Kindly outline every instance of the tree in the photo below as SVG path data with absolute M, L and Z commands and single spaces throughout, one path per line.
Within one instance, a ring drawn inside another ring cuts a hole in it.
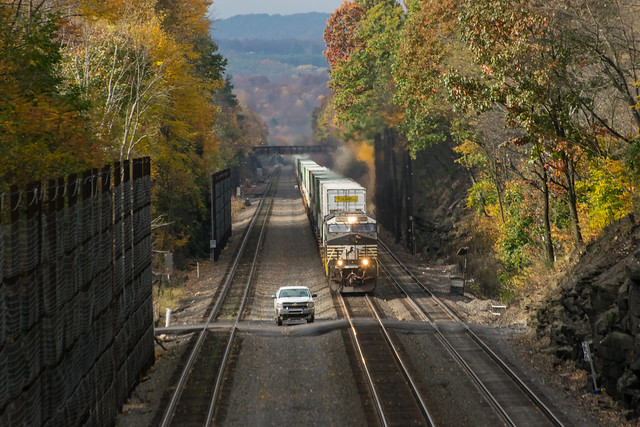
M 352 52 L 363 48 L 364 41 L 358 35 L 358 30 L 366 10 L 362 5 L 357 2 L 351 1 L 345 1 L 342 5 L 331 14 L 324 31 L 324 38 L 327 48 L 324 53 L 327 61 L 332 69 L 336 68 L 341 61 L 348 60 Z
M 460 52 L 454 33 L 460 0 L 433 1 L 435 0 L 418 1 L 409 1 L 407 9 L 408 17 L 400 34 L 393 72 L 397 90 L 393 101 L 401 108 L 403 114 L 400 128 L 408 139 L 410 151 L 414 153 L 431 145 L 444 142 L 447 135 L 449 108 L 441 89 L 442 85 L 441 79 L 444 72 L 450 65 L 451 58 Z
M 404 13 L 397 3 L 392 1 L 370 2 L 368 10 L 357 4 L 352 7 L 347 1 L 343 5 L 344 11 L 340 9 L 333 15 L 342 16 L 349 13 L 343 20 L 352 24 L 348 28 L 353 31 L 338 31 L 339 37 L 335 37 L 334 27 L 327 27 L 325 38 L 329 47 L 327 57 L 332 66 L 330 72 L 331 79 L 329 85 L 334 94 L 333 98 L 335 117 L 338 123 L 344 124 L 351 134 L 360 133 L 370 140 L 386 126 L 392 125 L 397 113 L 392 102 L 392 98 L 395 91 L 391 68 L 397 44 L 397 34 L 402 26 Z M 336 40 L 345 42 L 340 44 Z
M 9 183 L 22 184 L 32 180 L 42 179 L 100 165 L 103 158 L 99 148 L 91 140 L 86 123 L 86 105 L 79 99 L 76 87 L 62 88 L 62 77 L 59 72 L 61 60 L 61 47 L 56 38 L 61 24 L 59 15 L 46 13 L 42 3 L 35 3 L 31 9 L 25 5 L 0 4 L 0 77 L 2 81 L 0 88 L 0 183 L 0 191 L 6 191 Z
M 565 41 L 579 51 L 575 67 L 570 72 L 567 79 L 576 90 L 587 88 L 589 96 L 582 105 L 590 119 L 622 141 L 629 143 L 637 143 L 640 130 L 640 111 L 637 107 L 640 100 L 640 87 L 637 83 L 640 79 L 640 30 L 637 19 L 640 6 L 637 0 L 616 0 L 600 3 L 587 0 L 562 0 L 553 10 L 555 19 L 551 23 L 557 33 L 562 35 Z
M 577 107 L 581 102 L 576 92 L 567 89 L 563 82 L 572 57 L 571 50 L 556 42 L 555 35 L 549 27 L 549 18 L 538 5 L 514 0 L 493 0 L 482 3 L 467 2 L 461 17 L 461 36 L 472 52 L 474 61 L 482 70 L 481 76 L 474 81 L 460 74 L 451 73 L 447 80 L 451 100 L 464 108 L 473 97 L 481 99 L 476 104 L 481 108 L 488 108 L 487 101 L 503 104 L 507 112 L 507 123 L 521 127 L 528 137 L 519 139 L 520 143 L 529 143 L 536 159 L 540 153 L 547 153 L 542 157 L 549 160 L 545 168 L 552 167 L 558 172 L 552 176 L 562 176 L 564 180 L 557 182 L 563 187 L 566 202 L 570 212 L 575 243 L 579 246 L 582 242 L 577 206 L 576 181 L 576 164 L 580 159 L 580 151 L 574 149 L 584 137 L 576 117 Z

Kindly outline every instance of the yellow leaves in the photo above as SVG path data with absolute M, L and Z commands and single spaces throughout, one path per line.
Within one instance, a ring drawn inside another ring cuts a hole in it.
M 363 161 L 369 165 L 373 165 L 375 156 L 374 149 L 373 145 L 371 145 L 364 143 L 359 143 L 357 147 L 356 157 L 359 161 Z
M 80 16 L 110 22 L 116 22 L 129 19 L 131 15 L 143 16 L 147 18 L 154 15 L 154 6 L 155 2 L 151 0 L 81 0 L 78 9 Z
M 458 145 L 453 148 L 454 151 L 462 156 L 476 154 L 480 153 L 480 147 L 475 142 L 465 138 L 462 143 Z
M 386 122 L 390 128 L 394 128 L 400 125 L 404 121 L 405 115 L 405 111 L 398 107 L 394 105 L 391 111 L 387 111 L 383 112 L 384 117 Z
M 101 161 L 101 155 L 88 142 L 84 134 L 84 120 L 77 112 L 63 105 L 60 101 L 43 94 L 33 94 L 28 100 L 13 84 L 3 85 L 0 91 L 0 108 L 3 114 L 0 141 L 4 154 L 0 160 L 0 180 L 13 183 L 23 183 L 32 180 L 58 176 L 76 169 L 95 166 Z
M 163 0 L 81 0 L 80 7 L 81 14 L 72 20 L 72 29 L 83 29 L 73 37 L 66 40 L 66 59 L 64 68 L 70 80 L 77 79 L 87 91 L 85 95 L 96 107 L 89 113 L 97 128 L 96 133 L 107 151 L 114 152 L 124 146 L 126 154 L 152 154 L 161 148 L 162 137 L 160 131 L 187 144 L 196 140 L 208 147 L 204 151 L 213 152 L 218 144 L 213 132 L 216 109 L 210 94 L 223 85 L 222 81 L 198 77 L 193 63 L 200 57 L 195 42 L 202 32 L 208 31 L 206 0 L 186 0 L 178 2 Z
M 176 2 L 172 2 L 160 0 L 158 3 L 158 7 L 161 11 L 159 15 L 166 30 L 175 36 L 178 41 L 195 41 L 197 37 L 205 35 L 208 36 L 210 23 L 207 17 L 208 11 L 208 7 L 212 2 L 205 0 L 183 0 Z
M 577 183 L 577 187 L 584 198 L 584 203 L 578 203 L 578 210 L 580 211 L 581 227 L 584 235 L 594 237 L 598 235 L 603 228 L 612 222 L 628 214 L 633 209 L 633 195 L 637 190 L 631 171 L 627 167 L 622 161 L 608 158 L 602 158 L 589 162 L 583 173 L 587 174 L 586 179 Z

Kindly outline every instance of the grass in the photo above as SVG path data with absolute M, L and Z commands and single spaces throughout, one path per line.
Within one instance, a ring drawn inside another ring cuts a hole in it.
M 182 281 L 174 278 L 172 282 L 167 281 L 166 277 L 161 278 L 163 279 L 157 281 L 153 284 L 154 312 L 154 321 L 159 326 L 164 326 L 166 312 L 166 308 L 170 308 L 172 311 L 179 307 L 179 301 L 185 298 L 185 292 L 182 286 Z

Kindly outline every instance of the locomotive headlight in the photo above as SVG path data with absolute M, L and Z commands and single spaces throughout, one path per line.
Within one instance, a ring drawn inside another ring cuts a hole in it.
M 347 220 L 349 224 L 352 224 L 357 222 L 357 217 L 355 216 L 348 216 Z
M 338 259 L 337 261 L 337 265 L 340 266 L 342 266 L 344 262 L 342 259 Z
M 363 266 L 367 266 L 369 264 L 369 260 L 365 258 L 362 261 Z

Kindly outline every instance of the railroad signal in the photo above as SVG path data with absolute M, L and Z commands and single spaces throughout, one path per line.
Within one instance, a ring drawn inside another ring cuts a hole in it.
M 593 360 L 590 349 L 589 344 L 587 341 L 582 341 L 582 345 L 584 357 L 584 360 L 590 363 L 590 365 L 592 376 L 594 388 L 593 394 L 600 394 L 600 391 L 597 386 L 595 369 L 594 367 Z

